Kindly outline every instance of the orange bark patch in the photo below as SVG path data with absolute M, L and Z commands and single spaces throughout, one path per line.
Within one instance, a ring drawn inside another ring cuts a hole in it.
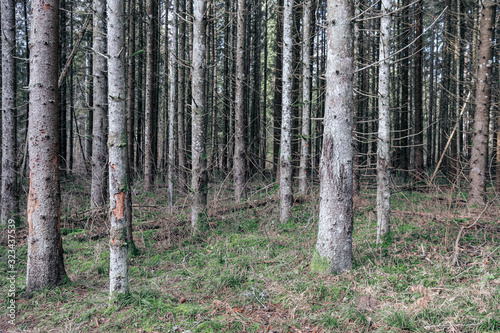
M 116 172 L 116 165 L 115 164 L 111 164 L 111 168 L 113 168 Z
M 51 9 L 51 5 L 46 3 L 45 2 L 44 0 L 42 3 L 42 5 L 44 10 L 49 10 Z
M 33 220 L 32 215 L 38 208 L 38 198 L 36 197 L 36 193 L 32 185 L 31 178 L 32 180 L 32 173 L 30 173 L 30 178 L 29 193 L 27 207 L 27 213 L 29 228 L 29 234 L 32 234 L 33 228 Z
M 124 217 L 125 205 L 125 192 L 120 192 L 114 195 L 115 203 L 115 207 L 112 211 L 116 218 L 120 219 Z

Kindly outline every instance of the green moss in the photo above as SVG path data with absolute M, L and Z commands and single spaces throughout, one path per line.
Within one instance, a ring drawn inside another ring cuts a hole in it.
M 317 250 L 315 250 L 311 262 L 311 272 L 316 273 L 322 274 L 326 274 L 330 273 L 331 269 L 329 262 L 328 264 L 328 259 L 327 257 L 323 257 L 319 254 Z

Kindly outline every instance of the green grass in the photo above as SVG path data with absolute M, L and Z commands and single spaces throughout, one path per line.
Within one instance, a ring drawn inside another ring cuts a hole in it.
M 25 330 L 83 332 L 161 331 L 222 332 L 307 331 L 330 332 L 400 332 L 407 331 L 422 332 L 447 330 L 453 327 L 469 332 L 500 332 L 500 251 L 494 252 L 500 240 L 496 227 L 466 230 L 460 242 L 459 267 L 449 265 L 459 227 L 473 222 L 473 215 L 465 208 L 456 207 L 449 211 L 453 217 L 446 221 L 432 216 L 440 216 L 450 208 L 440 192 L 428 193 L 399 192 L 393 196 L 393 209 L 416 214 L 394 213 L 391 235 L 380 245 L 376 245 L 376 216 L 374 191 L 365 191 L 355 212 L 353 270 L 340 276 L 321 275 L 312 271 L 311 264 L 315 249 L 318 201 L 317 194 L 310 196 L 307 202 L 294 207 L 294 220 L 280 226 L 278 205 L 272 203 L 258 208 L 230 213 L 212 219 L 209 230 L 196 238 L 189 236 L 189 206 L 177 205 L 174 223 L 168 217 L 164 190 L 134 196 L 134 203 L 146 207 L 135 211 L 135 241 L 141 253 L 130 259 L 130 294 L 108 307 L 109 250 L 107 237 L 97 240 L 81 240 L 74 237 L 91 228 L 83 222 L 75 223 L 71 217 L 78 211 L 86 211 L 80 205 L 68 206 L 62 224 L 65 263 L 70 282 L 57 288 L 37 292 L 29 299 L 23 297 L 27 248 L 25 239 L 18 244 L 17 281 L 17 330 Z M 213 202 L 233 203 L 222 198 L 231 196 L 231 192 L 216 183 L 210 197 Z M 141 230 L 143 222 L 163 221 L 161 229 Z M 0 285 L 7 284 L 5 260 L 0 262 Z M 367 307 L 360 304 L 363 297 L 370 297 L 375 303 Z M 83 193 L 88 189 L 79 183 L 64 191 L 76 189 Z M 276 188 L 269 187 L 267 195 L 277 195 Z M 265 197 L 265 192 L 259 191 L 253 199 Z M 5 257 L 6 247 L 1 247 L 0 256 Z M 482 225 L 493 225 L 486 220 Z M 27 233 L 25 227 L 18 232 Z M 3 305 L 8 297 L 2 297 Z

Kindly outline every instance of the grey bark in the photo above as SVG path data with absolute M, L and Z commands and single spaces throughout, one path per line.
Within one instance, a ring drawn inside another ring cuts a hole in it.
M 17 190 L 16 161 L 17 148 L 16 141 L 16 108 L 15 104 L 16 82 L 16 72 L 15 51 L 16 47 L 15 32 L 15 2 L 12 0 L 1 0 L 1 28 L 2 50 L 2 117 L 1 115 L 2 132 L 1 147 L 2 145 L 1 188 L 1 216 L 0 225 L 6 225 L 10 219 L 16 219 L 18 206 Z
M 135 59 L 132 55 L 135 51 L 135 0 L 129 0 L 129 19 L 128 54 L 128 82 L 127 87 L 128 91 L 127 102 L 127 135 L 129 167 L 130 171 L 134 166 L 134 131 L 135 115 L 134 117 L 135 109 L 134 107 L 135 103 L 135 79 L 134 81 L 135 73 Z
M 93 46 L 94 52 L 93 57 L 93 122 L 92 129 L 93 133 L 92 146 L 92 174 L 91 197 L 91 207 L 94 208 L 102 206 L 106 203 L 106 178 L 107 146 L 108 101 L 107 62 L 105 56 L 107 48 L 106 39 L 106 0 L 93 0 L 93 11 L 94 15 L 93 24 Z
M 179 42 L 178 57 L 179 61 L 178 90 L 178 97 L 177 132 L 178 138 L 177 142 L 178 146 L 178 164 L 179 168 L 178 175 L 178 185 L 180 193 L 185 194 L 187 187 L 186 156 L 186 142 L 184 120 L 185 122 L 185 108 L 186 102 L 185 75 L 186 71 L 184 62 L 186 50 L 185 48 L 186 44 L 186 24 L 183 20 L 179 20 Z M 182 10 L 184 14 L 186 9 L 185 0 L 177 0 L 182 2 Z
M 291 140 L 292 124 L 292 97 L 293 65 L 292 61 L 293 41 L 293 0 L 284 0 L 283 30 L 283 49 L 282 78 L 283 82 L 282 95 L 282 115 L 280 149 L 280 223 L 286 223 L 291 219 L 292 215 L 293 192 L 292 165 L 292 144 Z
M 153 12 L 154 0 L 147 0 L 146 5 L 147 22 L 146 45 L 146 76 L 145 99 L 145 140 L 144 144 L 145 154 L 144 169 L 145 185 L 146 191 L 151 191 L 153 187 L 153 145 L 154 147 L 153 138 L 153 118 L 154 90 L 153 73 L 154 67 L 153 63 L 154 55 L 154 27 Z
M 381 243 L 383 239 L 390 231 L 390 197 L 391 195 L 389 186 L 391 161 L 390 156 L 390 131 L 391 127 L 389 86 L 390 80 L 390 62 L 389 58 L 391 50 L 390 39 L 392 0 L 382 0 L 382 15 L 380 23 L 379 54 L 379 78 L 378 85 L 379 89 L 378 94 L 378 107 L 379 111 L 377 149 L 377 243 Z
M 316 248 L 317 252 L 313 258 L 312 269 L 315 271 L 340 274 L 352 268 L 353 194 L 353 179 L 352 175 L 353 159 L 353 143 L 352 134 L 354 105 L 353 100 L 353 74 L 354 66 L 353 53 L 354 35 L 351 21 L 354 15 L 354 9 L 353 2 L 346 0 L 328 0 L 328 34 L 327 39 L 328 47 L 326 76 L 327 82 L 325 107 L 323 145 L 320 167 L 320 199 L 318 236 Z
M 169 108 L 168 135 L 168 177 L 169 205 L 171 210 L 173 209 L 174 185 L 175 152 L 174 151 L 175 138 L 174 134 L 175 122 L 175 117 L 177 109 L 177 80 L 177 24 L 178 4 L 178 0 L 172 0 L 173 8 L 173 12 L 171 16 L 169 24 L 170 42 L 170 55 L 169 59 L 170 73 Z
M 124 49 L 125 45 L 124 20 L 124 2 L 120 0 L 109 0 L 108 5 L 108 21 L 107 25 L 108 31 L 108 91 L 109 125 L 108 137 L 109 163 L 110 237 L 110 298 L 113 299 L 117 294 L 128 293 L 128 251 L 127 232 L 131 208 L 128 183 L 127 137 L 126 128 L 126 98 Z
M 495 1 L 489 0 L 480 1 L 479 44 L 477 65 L 476 104 L 473 135 L 473 145 L 471 151 L 470 171 L 471 189 L 469 196 L 469 204 L 484 204 L 486 200 L 487 151 L 488 146 L 489 124 L 489 114 L 491 102 L 491 81 L 492 59 L 492 51 L 494 38 L 493 29 L 495 21 L 496 7 Z
M 36 0 L 31 2 L 32 14 L 31 19 L 30 60 L 30 69 L 29 126 L 28 131 L 29 147 L 30 180 L 27 211 L 27 216 L 29 228 L 26 290 L 29 292 L 60 284 L 66 275 L 63 260 L 63 251 L 60 230 L 60 206 L 59 155 L 58 88 L 59 26 L 59 0 Z
M 303 34 L 302 57 L 303 64 L 302 71 L 302 120 L 301 143 L 300 168 L 299 175 L 299 192 L 303 194 L 306 192 L 308 179 L 308 171 L 310 152 L 310 136 L 311 92 L 311 59 L 310 59 L 312 43 L 311 24 L 311 18 L 312 0 L 307 0 L 304 2 L 303 15 Z
M 195 0 L 193 4 L 193 40 L 192 63 L 192 148 L 192 171 L 191 190 L 193 194 L 191 209 L 191 219 L 193 234 L 204 227 L 202 224 L 206 214 L 208 176 L 207 171 L 206 140 L 206 107 L 204 83 L 206 68 L 206 43 L 205 39 L 206 21 L 206 12 L 207 4 L 205 0 Z
M 245 39 L 245 19 L 246 13 L 245 4 L 245 0 L 238 0 L 237 21 L 237 35 L 236 58 L 236 69 L 235 106 L 235 145 L 233 170 L 234 174 L 234 190 L 236 202 L 240 202 L 245 196 L 245 185 L 246 181 L 245 177 L 246 165 L 246 152 L 244 114 L 245 107 L 244 102 L 244 86 L 245 82 L 244 59 L 244 55 L 245 51 L 244 47 Z

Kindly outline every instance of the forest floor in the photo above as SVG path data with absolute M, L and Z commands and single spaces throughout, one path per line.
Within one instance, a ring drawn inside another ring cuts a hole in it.
M 275 183 L 256 183 L 251 185 L 249 201 L 241 205 L 234 204 L 226 180 L 211 185 L 209 210 L 210 228 L 202 237 L 191 238 L 189 227 L 189 205 L 187 199 L 178 199 L 173 214 L 169 213 L 166 187 L 158 188 L 155 193 L 145 194 L 137 183 L 134 192 L 134 239 L 140 253 L 131 258 L 130 275 L 130 294 L 114 305 L 108 306 L 109 251 L 106 220 L 89 214 L 88 185 L 78 178 L 63 182 L 62 228 L 65 265 L 70 282 L 56 288 L 36 292 L 29 297 L 24 293 L 26 268 L 26 227 L 17 230 L 17 265 L 16 328 L 9 325 L 5 316 L 7 303 L 7 242 L 3 232 L 0 251 L 0 283 L 2 287 L 0 331 L 67 332 L 366 332 L 500 332 L 500 203 L 496 197 L 486 209 L 465 206 L 466 193 L 444 186 L 412 192 L 396 187 L 392 198 L 393 216 L 391 237 L 382 245 L 376 245 L 376 217 L 375 190 L 365 190 L 355 205 L 353 270 L 340 276 L 324 276 L 311 273 L 309 265 L 315 247 L 319 198 L 315 188 L 295 202 L 293 222 L 279 224 L 278 187 Z

